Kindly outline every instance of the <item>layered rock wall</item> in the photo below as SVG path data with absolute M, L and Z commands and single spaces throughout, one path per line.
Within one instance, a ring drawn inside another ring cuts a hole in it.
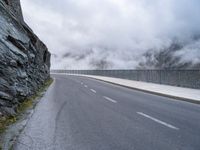
M 17 105 L 23 101 L 29 96 L 35 93 L 38 88 L 50 77 L 50 54 L 47 48 L 43 42 L 38 38 L 24 21 L 23 18 L 20 4 L 20 0 L 0 0 L 0 114 L 14 114 L 16 110 Z

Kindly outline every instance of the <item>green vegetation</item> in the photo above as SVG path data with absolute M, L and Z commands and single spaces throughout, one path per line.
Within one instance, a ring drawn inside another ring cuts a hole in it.
M 0 118 L 0 134 L 2 134 L 4 132 L 8 125 L 9 125 L 16 122 L 17 120 L 15 116 L 4 116 Z
M 31 96 L 26 99 L 20 104 L 18 105 L 17 110 L 17 114 L 13 116 L 13 115 L 8 116 L 4 116 L 0 117 L 0 135 L 5 132 L 5 131 L 8 127 L 10 125 L 16 122 L 21 114 L 23 113 L 29 108 L 33 107 L 34 103 L 34 99 L 35 100 L 40 97 L 41 97 L 43 92 L 52 84 L 53 80 L 52 78 L 51 78 L 47 80 L 39 89 L 36 93 L 36 94 Z M 1 150 L 1 146 L 0 145 L 0 150 Z

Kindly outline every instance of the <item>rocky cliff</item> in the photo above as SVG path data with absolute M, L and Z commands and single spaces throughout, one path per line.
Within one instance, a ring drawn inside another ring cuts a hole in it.
M 24 101 L 27 97 L 35 93 L 38 88 L 50 77 L 49 73 L 50 67 L 50 54 L 47 48 L 33 32 L 24 21 L 22 14 L 20 3 L 20 0 L 0 0 L 0 114 L 14 114 L 16 110 L 17 105 Z

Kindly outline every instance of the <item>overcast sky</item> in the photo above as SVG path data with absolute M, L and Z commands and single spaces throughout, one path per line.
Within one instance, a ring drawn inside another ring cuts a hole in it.
M 105 60 L 109 62 L 111 68 L 134 68 L 140 60 L 142 54 L 151 49 L 159 49 L 169 45 L 175 38 L 182 41 L 186 41 L 196 34 L 200 34 L 200 0 L 21 0 L 25 20 L 38 36 L 42 39 L 49 49 L 52 54 L 52 68 L 66 68 L 71 69 L 76 68 L 83 69 L 92 68 L 91 63 L 92 64 L 101 60 Z M 195 48 L 192 46 L 177 55 L 182 55 L 185 60 L 193 58 L 199 59 L 199 50 L 200 44 L 195 42 Z M 188 54 L 192 55 L 188 58 Z

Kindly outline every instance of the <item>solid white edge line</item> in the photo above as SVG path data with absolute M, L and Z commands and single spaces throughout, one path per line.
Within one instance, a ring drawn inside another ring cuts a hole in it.
M 93 93 L 97 93 L 94 89 L 90 89 Z
M 179 130 L 180 129 L 172 125 L 160 120 L 150 116 L 146 114 L 141 112 L 137 112 L 137 114 L 141 115 L 154 121 L 165 126 L 175 130 Z
M 118 102 L 106 96 L 102 96 L 107 100 L 111 102 L 116 103 Z

